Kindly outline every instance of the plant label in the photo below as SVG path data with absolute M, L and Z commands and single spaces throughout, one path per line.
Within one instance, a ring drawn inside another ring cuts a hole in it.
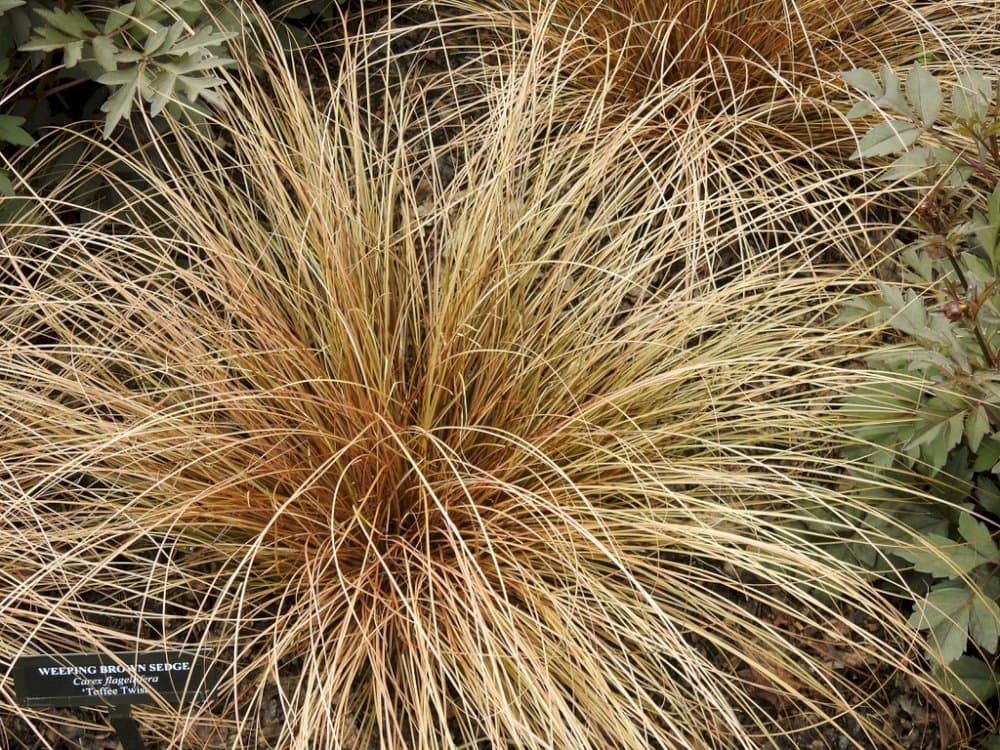
M 152 651 L 148 652 L 78 653 L 20 657 L 14 664 L 14 684 L 17 700 L 25 707 L 117 706 L 164 702 L 175 705 L 197 700 L 204 700 L 217 684 L 218 676 L 211 667 L 213 662 L 210 655 L 203 651 Z

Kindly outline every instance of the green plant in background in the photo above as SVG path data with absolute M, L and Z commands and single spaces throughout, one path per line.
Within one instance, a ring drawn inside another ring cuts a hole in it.
M 220 103 L 218 91 L 225 81 L 218 73 L 232 64 L 226 43 L 241 33 L 254 16 L 242 3 L 210 2 L 203 0 L 107 0 L 86 3 L 33 0 L 0 0 L 0 150 L 9 158 L 14 150 L 31 145 L 44 127 L 103 117 L 103 137 L 107 137 L 140 106 L 153 118 L 166 109 L 176 114 L 181 108 L 196 112 Z M 306 2 L 263 4 L 270 17 L 283 21 L 287 39 L 302 41 L 309 23 L 318 19 L 331 20 L 339 5 L 332 0 L 313 0 Z M 14 191 L 6 161 L 0 157 L 0 194 L 11 195 Z
M 46 125 L 64 120 L 52 107 L 56 94 L 80 87 L 88 94 L 74 116 L 80 118 L 103 113 L 106 138 L 141 100 L 153 116 L 165 109 L 219 102 L 214 90 L 224 81 L 215 73 L 232 62 L 225 52 L 225 42 L 235 34 L 216 30 L 212 17 L 200 0 L 174 0 L 164 3 L 142 0 L 124 3 L 47 3 L 36 0 L 1 0 L 0 5 L 0 78 L 5 94 L 0 104 L 7 113 L 0 115 L 0 140 L 14 146 L 30 146 L 36 133 Z M 0 178 L 0 189 L 9 195 L 13 189 L 7 176 Z M 63 115 L 70 114 L 71 105 L 63 104 Z
M 879 78 L 870 70 L 854 69 L 843 78 L 865 96 L 848 114 L 863 118 L 877 109 L 885 116 L 863 136 L 854 157 L 865 159 L 895 156 L 882 175 L 915 197 L 898 241 L 899 278 L 846 305 L 840 320 L 860 320 L 892 332 L 892 344 L 866 358 L 870 368 L 914 377 L 911 383 L 896 381 L 856 392 L 846 407 L 858 419 L 856 433 L 870 447 L 849 451 L 852 458 L 865 460 L 867 468 L 855 477 L 880 475 L 911 491 L 909 500 L 880 493 L 878 500 L 893 502 L 899 518 L 922 532 L 927 547 L 891 550 L 888 560 L 903 568 L 914 597 L 911 624 L 927 632 L 938 679 L 958 695 L 972 702 L 985 702 L 997 694 L 997 656 L 1000 633 L 1000 550 L 997 543 L 1000 513 L 1000 251 L 1000 120 L 993 84 L 978 71 L 964 71 L 947 93 L 924 66 L 915 62 L 902 82 L 892 69 L 882 68 Z M 950 505 L 913 502 L 914 493 L 924 493 L 948 500 Z

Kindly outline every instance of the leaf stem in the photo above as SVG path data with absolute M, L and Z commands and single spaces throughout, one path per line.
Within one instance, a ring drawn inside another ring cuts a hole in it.
M 977 319 L 978 305 L 976 305 L 976 313 L 970 316 L 963 316 L 966 322 L 972 330 L 977 340 L 980 349 L 985 359 L 986 368 L 993 368 L 1000 364 L 990 345 L 982 331 Z M 969 295 L 971 287 L 964 272 L 952 248 L 946 246 L 945 250 L 949 261 L 958 278 L 964 294 Z

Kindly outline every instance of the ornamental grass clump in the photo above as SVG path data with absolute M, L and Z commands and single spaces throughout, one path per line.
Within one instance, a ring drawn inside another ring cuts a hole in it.
M 0 577 L 0 712 L 37 728 L 60 728 L 56 719 L 14 706 L 8 666 L 27 653 L 206 647 L 218 656 L 223 682 L 211 701 L 193 706 L 136 710 L 145 731 L 171 748 L 761 748 L 834 737 L 842 748 L 900 747 L 878 685 L 889 678 L 924 686 L 913 665 L 920 639 L 860 570 L 826 550 L 844 530 L 856 531 L 857 501 L 838 489 L 836 400 L 869 374 L 843 366 L 861 341 L 826 323 L 856 272 L 748 259 L 723 277 L 695 268 L 713 225 L 691 195 L 650 193 L 629 120 L 613 131 L 592 120 L 542 141 L 559 82 L 512 68 L 453 180 L 439 180 L 430 206 L 415 187 L 434 169 L 431 122 L 423 145 L 369 137 L 352 69 L 333 82 L 332 104 L 320 115 L 290 68 L 272 55 L 267 82 L 242 81 L 209 134 L 182 125 L 110 170 L 111 146 L 90 165 L 122 199 L 117 207 L 71 224 L 57 196 L 42 202 L 46 218 L 13 222 L 3 231 L 4 303 L 0 317 Z M 388 98 L 385 119 L 405 125 L 408 102 Z M 702 154 L 678 148 L 673 167 L 683 174 Z

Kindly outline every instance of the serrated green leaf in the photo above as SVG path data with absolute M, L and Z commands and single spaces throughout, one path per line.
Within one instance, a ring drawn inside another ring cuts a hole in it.
M 905 249 L 900 255 L 900 260 L 904 262 L 909 269 L 914 273 L 918 282 L 929 284 L 934 280 L 934 262 L 927 252 L 919 251 L 916 247 L 910 246 Z
M 988 202 L 988 217 L 991 223 L 996 224 L 1000 224 L 1000 184 L 993 191 Z
M 212 88 L 217 87 L 225 83 L 223 79 L 212 76 L 205 76 L 196 78 L 188 76 L 181 76 L 178 80 L 178 85 L 186 91 L 186 98 L 189 103 L 193 103 L 200 98 L 216 106 L 221 106 L 221 99 L 215 92 L 211 91 Z
M 943 104 L 944 98 L 938 83 L 930 73 L 919 63 L 914 63 L 907 76 L 906 87 L 907 96 L 917 115 L 923 124 L 928 127 L 932 125 L 939 115 Z
M 872 97 L 877 97 L 881 95 L 883 90 L 877 79 L 872 71 L 861 68 L 857 68 L 841 73 L 841 78 L 847 83 L 855 88 Z
M 950 407 L 941 405 L 941 399 L 935 398 L 920 410 L 920 421 L 914 431 L 913 436 L 903 447 L 910 451 L 919 447 L 921 456 L 926 463 L 935 470 L 941 469 L 947 463 L 950 452 L 962 442 L 965 414 L 962 406 Z M 957 409 L 957 413 L 948 413 L 953 409 Z
M 986 560 L 970 545 L 959 542 L 939 534 L 926 534 L 922 537 L 932 548 L 905 546 L 894 550 L 900 557 L 912 563 L 916 571 L 929 574 L 937 578 L 953 578 L 970 572 Z
M 983 703 L 997 694 L 998 688 L 998 677 L 989 666 L 981 660 L 969 655 L 965 655 L 955 660 L 948 669 L 935 668 L 934 675 L 941 685 L 953 695 L 965 702 L 974 704 Z
M 1000 185 L 998 185 L 992 193 L 988 202 L 986 215 L 978 210 L 973 213 L 973 219 L 976 227 L 975 234 L 977 240 L 989 258 L 994 275 L 1000 270 L 1000 219 Z
M 169 26 L 169 30 L 161 48 L 164 54 L 173 54 L 172 49 L 176 44 L 181 35 L 186 30 L 186 24 L 180 20 Z
M 972 548 L 988 562 L 997 561 L 1000 556 L 1000 551 L 991 537 L 991 533 L 986 524 L 975 519 L 970 513 L 964 512 L 959 517 L 958 529 L 961 537 L 972 546 Z
M 928 600 L 936 593 L 955 593 L 960 595 L 964 602 L 961 606 L 950 610 L 947 615 L 928 628 L 927 638 L 937 657 L 945 664 L 949 664 L 959 658 L 965 651 L 965 647 L 969 637 L 969 621 L 971 608 L 968 593 L 957 589 L 944 589 L 937 592 L 933 591 L 927 596 Z M 937 607 L 937 603 L 926 605 L 930 607 Z
M 25 118 L 9 115 L 0 115 L 0 141 L 20 146 L 30 146 L 34 144 L 34 139 L 27 131 L 23 130 L 20 126 L 25 123 Z
M 106 100 L 101 107 L 101 111 L 106 113 L 106 118 L 103 136 L 108 138 L 120 121 L 131 113 L 132 105 L 139 82 L 141 72 L 137 69 L 133 69 L 131 79 L 126 82 Z
M 933 160 L 943 168 L 954 170 L 965 166 L 958 155 L 953 150 L 940 146 L 932 146 L 931 151 Z
M 63 49 L 63 63 L 66 68 L 71 68 L 78 64 L 82 58 L 84 41 L 76 41 L 66 45 Z
M 5 171 L 0 168 L 0 196 L 12 197 L 15 193 L 14 187 Z
M 99 83 L 111 86 L 129 84 L 139 76 L 139 70 L 136 66 L 124 69 L 112 71 L 101 75 L 95 80 Z
M 50 27 L 59 31 L 74 39 L 81 40 L 92 34 L 97 34 L 98 30 L 87 16 L 78 9 L 73 9 L 69 11 L 65 11 L 58 8 L 53 9 L 35 8 L 35 12 L 45 20 Z
M 850 159 L 868 158 L 898 154 L 916 142 L 921 134 L 920 129 L 912 123 L 902 120 L 894 120 L 876 124 L 861 140 L 856 151 L 850 155 Z
M 971 610 L 972 594 L 965 588 L 947 584 L 934 588 L 924 597 L 915 602 L 913 613 L 909 620 L 911 626 L 928 631 L 928 641 L 936 657 L 945 664 L 953 662 L 964 653 L 967 641 Z
M 980 476 L 976 478 L 976 498 L 978 503 L 986 512 L 991 513 L 996 516 L 1000 516 L 1000 486 L 990 478 L 985 476 Z
M 226 109 L 226 101 L 222 95 L 214 89 L 204 89 L 197 93 L 197 100 L 191 99 L 192 94 L 189 92 L 188 98 L 191 108 L 191 112 L 188 116 L 192 118 L 196 118 L 201 123 L 204 130 L 208 125 L 208 117 L 209 111 L 205 105 L 209 105 L 219 110 Z
M 975 173 L 975 169 L 971 166 L 961 161 L 954 163 L 949 170 L 946 183 L 948 187 L 957 189 L 964 187 Z
M 997 474 L 997 466 L 1000 465 L 1000 436 L 991 435 L 982 441 L 978 450 L 973 468 L 977 472 L 983 472 L 992 471 Z
M 880 74 L 883 84 L 882 94 L 875 100 L 875 104 L 908 117 L 912 114 L 905 100 L 900 93 L 900 81 L 895 72 L 888 65 L 881 65 Z
M 169 31 L 169 27 L 164 26 L 154 23 L 150 23 L 150 31 L 144 43 L 143 50 L 143 54 L 148 57 L 156 54 L 166 41 Z
M 158 10 L 153 0 L 137 0 L 135 4 L 135 12 L 138 17 L 143 18 L 147 18 L 149 17 Z
M 177 75 L 169 70 L 163 70 L 145 87 L 142 93 L 150 105 L 150 115 L 155 117 L 161 112 L 174 95 L 174 89 L 177 79 Z
M 976 282 L 987 287 L 993 283 L 995 279 L 991 266 L 987 261 L 977 255 L 970 253 L 964 252 L 959 255 L 960 263 L 965 269 L 966 275 L 970 277 L 973 288 L 976 288 Z
M 949 585 L 942 587 L 936 587 L 925 596 L 915 600 L 912 613 L 909 619 L 909 624 L 920 629 L 928 629 L 952 619 L 954 611 L 959 611 L 968 606 L 968 592 L 963 588 L 959 588 Z
M 903 446 L 904 450 L 912 451 L 919 447 L 924 458 L 935 470 L 943 467 L 951 450 L 961 442 L 963 435 L 963 428 L 967 406 L 964 402 L 951 400 L 942 394 L 933 397 L 920 407 L 918 414 L 919 420 L 910 439 Z M 907 330 L 903 325 L 896 325 L 902 330 Z
M 923 301 L 913 290 L 909 290 L 905 297 L 905 305 L 899 309 L 891 321 L 894 327 L 918 340 L 925 336 L 929 333 L 929 317 Z
M 116 56 L 117 63 L 130 64 L 145 60 L 146 56 L 143 52 L 136 50 L 129 50 L 125 49 L 118 52 Z
M 962 440 L 966 418 L 965 411 L 953 415 L 947 422 L 946 446 L 948 451 L 957 446 Z
M 878 282 L 879 290 L 883 299 L 890 308 L 895 312 L 902 310 L 906 305 L 902 292 L 898 287 L 882 282 Z
M 116 70 L 117 64 L 115 60 L 115 55 L 118 51 L 116 46 L 107 36 L 95 36 L 91 41 L 94 57 L 103 70 L 108 72 Z
M 943 431 L 936 436 L 934 440 L 923 444 L 920 448 L 920 458 L 933 469 L 933 474 L 940 470 L 947 460 L 950 448 L 947 438 L 947 433 Z M 907 446 L 908 450 L 912 451 L 912 446 Z
M 865 99 L 866 100 L 861 100 L 853 104 L 846 114 L 847 119 L 859 119 L 865 117 L 875 110 L 875 104 L 869 100 Z
M 974 454 L 978 451 L 983 439 L 990 431 L 990 423 L 988 414 L 984 406 L 980 404 L 972 410 L 966 422 L 965 429 L 966 439 L 970 449 Z
M 919 177 L 929 174 L 937 164 L 933 158 L 932 150 L 928 147 L 915 147 L 904 152 L 892 162 L 881 175 L 881 179 L 888 181 L 904 180 L 920 184 L 929 181 Z
M 0 0 L 0 15 L 8 11 L 21 6 L 25 4 L 26 0 Z
M 116 8 L 113 7 L 109 9 L 108 14 L 103 27 L 103 34 L 109 34 L 115 31 L 131 19 L 131 15 L 135 8 L 135 2 L 128 2 Z
M 220 45 L 238 35 L 234 32 L 216 32 L 213 26 L 208 25 L 197 30 L 194 35 L 180 41 L 171 48 L 170 53 L 177 56 Z
M 67 45 L 79 41 L 73 37 L 68 36 L 50 27 L 42 27 L 36 30 L 36 35 L 20 46 L 18 51 L 35 52 L 50 52 L 61 49 Z
M 897 451 L 901 440 L 910 439 L 914 425 L 914 411 L 922 395 L 921 387 L 900 383 L 873 383 L 857 387 L 844 401 L 842 407 L 853 421 L 851 432 L 860 439 L 893 451 Z
M 970 614 L 970 625 L 969 634 L 976 643 L 988 653 L 996 653 L 1000 638 L 1000 608 L 996 601 L 980 596 L 973 601 Z
M 981 741 L 980 746 L 980 750 L 1000 750 L 1000 734 L 994 734 L 994 735 Z
M 878 312 L 879 303 L 870 296 L 856 296 L 847 300 L 842 304 L 840 309 L 833 321 L 833 325 L 845 325 L 857 323 L 867 318 L 869 319 Z
M 971 123 L 985 120 L 988 113 L 989 104 L 992 98 L 992 86 L 980 72 L 970 69 L 959 74 L 957 82 L 952 91 L 952 106 L 957 117 L 961 120 Z

